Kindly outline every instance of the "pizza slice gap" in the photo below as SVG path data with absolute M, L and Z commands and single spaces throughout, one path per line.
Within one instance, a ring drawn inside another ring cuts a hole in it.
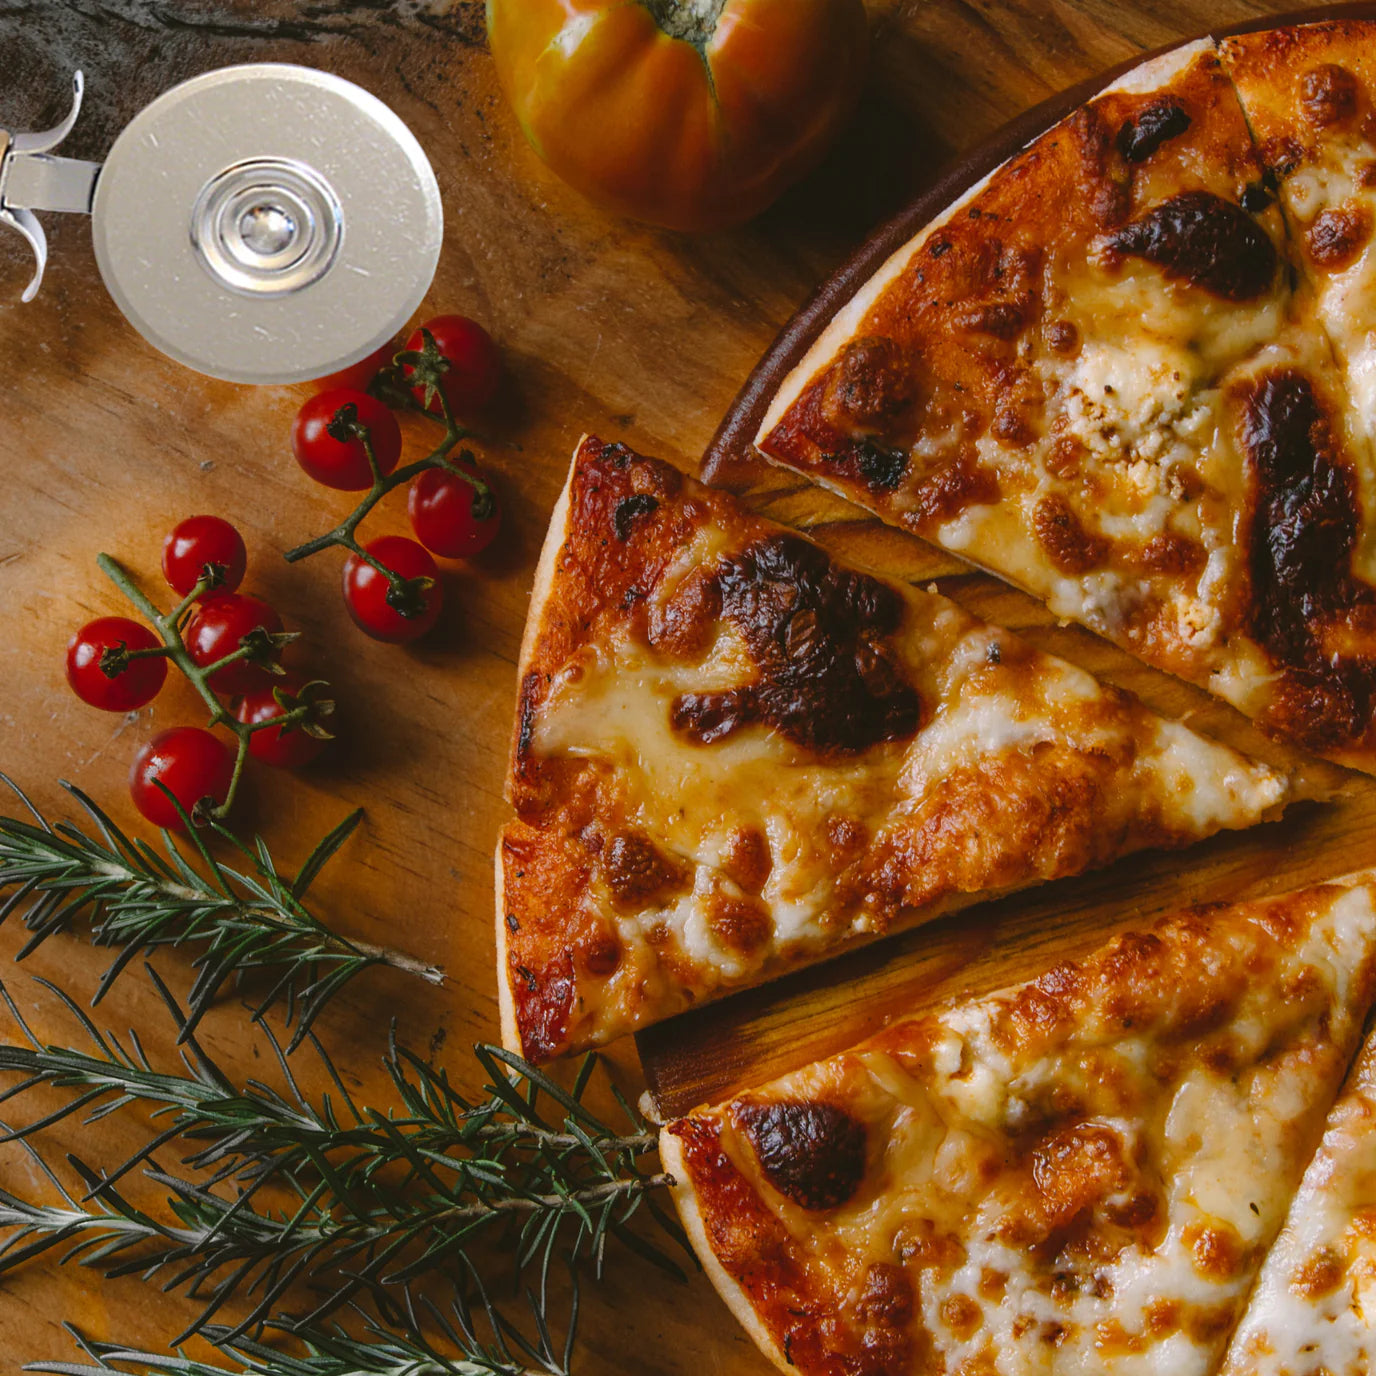
M 729 494 L 703 487 L 668 465 L 586 437 L 579 446 L 537 572 L 520 664 L 520 702 L 508 787 L 517 816 L 498 844 L 498 926 L 505 1040 L 534 1061 L 604 1042 L 690 1007 L 996 894 L 1090 869 L 1140 848 L 1177 846 L 1274 817 L 1298 793 L 1290 776 L 1199 735 L 937 595 L 841 565 L 805 537 L 745 511 Z
M 686 1230 L 711 1280 L 762 1350 L 780 1369 L 806 1376 L 913 1376 L 935 1370 L 973 1376 L 1160 1372 L 1196 1376 L 1215 1371 L 1268 1247 L 1278 1232 L 1358 1042 L 1376 987 L 1376 904 L 1365 876 L 1260 902 L 1185 911 L 1010 990 L 897 1023 L 858 1047 L 665 1126 L 660 1149 Z
M 1152 665 L 1198 684 L 1239 708 L 1270 734 L 1350 767 L 1376 771 L 1376 590 L 1363 579 L 1367 523 L 1360 502 L 1371 446 L 1347 413 L 1345 380 L 1335 364 L 1312 287 L 1294 279 L 1288 233 L 1231 82 L 1208 40 L 1145 64 L 1008 161 L 891 259 L 840 313 L 778 392 L 755 441 L 761 452 L 1031 593 L 1059 617 L 1078 622 Z
M 1366 1376 L 1376 1365 L 1376 1035 L 1369 1038 L 1327 1120 L 1322 1141 L 1290 1205 L 1285 1226 L 1267 1256 L 1247 1308 L 1229 1344 L 1221 1376 Z

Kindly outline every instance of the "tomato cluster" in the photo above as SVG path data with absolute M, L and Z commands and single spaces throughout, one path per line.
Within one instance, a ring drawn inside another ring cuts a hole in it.
M 264 601 L 237 591 L 246 571 L 246 547 L 236 528 L 217 516 L 201 515 L 180 522 L 164 540 L 162 567 L 168 585 L 183 599 L 182 607 L 159 622 L 170 627 L 166 641 L 140 622 L 120 616 L 99 617 L 80 628 L 68 646 L 66 667 L 69 684 L 81 700 L 102 710 L 128 712 L 148 704 L 164 686 L 169 661 L 181 647 L 195 671 L 213 670 L 203 680 L 214 693 L 232 701 L 232 718 L 246 725 L 272 721 L 313 702 L 317 687 L 277 664 L 284 626 L 276 611 Z M 130 773 L 130 790 L 138 810 L 153 824 L 174 830 L 184 824 L 176 803 L 190 816 L 198 806 L 222 806 L 229 796 L 235 772 L 235 755 L 218 736 L 201 727 L 179 726 L 158 734 L 138 751 Z M 247 734 L 247 753 L 268 764 L 289 768 L 310 762 L 323 748 L 323 733 L 312 727 L 308 711 L 299 720 Z
M 409 486 L 408 512 L 415 539 L 390 535 L 374 540 L 349 556 L 343 571 L 343 594 L 351 618 L 360 629 L 377 640 L 398 643 L 415 640 L 433 627 L 442 607 L 442 587 L 433 555 L 454 559 L 472 558 L 488 547 L 498 533 L 502 513 L 490 488 L 482 498 L 472 483 L 442 467 L 429 467 L 413 478 Z M 401 428 L 385 403 L 367 390 L 391 363 L 390 346 L 321 381 L 322 390 L 303 404 L 292 426 L 292 449 L 301 468 L 317 482 L 341 491 L 371 490 L 395 471 L 402 452 Z M 438 383 L 444 401 L 419 384 L 411 387 L 418 406 L 442 416 L 445 402 L 452 416 L 469 418 L 491 403 L 501 381 L 501 361 L 493 340 L 480 325 L 460 315 L 431 318 L 408 337 L 406 352 L 421 352 L 427 334 L 448 364 Z M 487 484 L 471 460 L 456 458 L 448 461 Z M 416 370 L 404 361 L 397 375 L 404 384 Z

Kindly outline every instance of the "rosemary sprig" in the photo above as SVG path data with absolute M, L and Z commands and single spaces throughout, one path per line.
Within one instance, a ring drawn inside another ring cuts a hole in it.
M 357 826 L 361 813 L 355 811 L 319 842 L 292 881 L 281 875 L 261 837 L 248 847 L 214 820 L 208 828 L 244 855 L 248 868 L 233 868 L 216 860 L 197 829 L 187 832 L 198 870 L 169 833 L 163 832 L 165 856 L 143 840 L 128 837 L 82 790 L 64 784 L 92 821 L 93 835 L 66 821 L 52 825 L 9 778 L 0 776 L 30 811 L 32 820 L 0 816 L 0 895 L 0 923 L 18 911 L 31 935 L 17 957 L 22 959 L 84 912 L 91 913 L 93 941 L 120 949 L 99 985 L 94 1002 L 102 998 L 132 958 L 153 947 L 201 943 L 183 1034 L 189 1035 L 226 985 L 245 971 L 266 970 L 277 976 L 252 1016 L 258 1021 L 279 1001 L 296 1029 L 290 1046 L 299 1044 L 326 1003 L 364 969 L 384 964 L 441 984 L 443 972 L 403 954 L 336 934 L 304 905 L 305 894 L 321 870 Z
M 569 1091 L 498 1047 L 474 1048 L 489 1081 L 486 1101 L 470 1102 L 454 1088 L 443 1070 L 392 1043 L 385 1062 L 397 1099 L 388 1110 L 358 1106 L 317 1045 L 342 1104 L 307 1099 L 274 1041 L 288 1089 L 285 1096 L 255 1081 L 240 1089 L 185 1033 L 184 1074 L 155 1071 L 132 1033 L 129 1048 L 96 1028 L 67 996 L 48 986 L 86 1029 L 90 1051 L 42 1045 L 3 995 L 30 1045 L 0 1047 L 0 1070 L 22 1075 L 5 1100 L 41 1085 L 78 1091 L 67 1104 L 8 1136 L 19 1140 L 76 1113 L 95 1119 L 137 1101 L 165 1123 L 155 1140 L 104 1177 L 73 1156 L 67 1159 L 88 1190 L 79 1200 L 40 1162 L 62 1201 L 36 1204 L 0 1188 L 0 1273 L 54 1248 L 65 1248 L 62 1260 L 96 1268 L 109 1277 L 138 1273 L 205 1302 L 188 1334 L 201 1330 L 235 1297 L 252 1302 L 234 1336 L 268 1320 L 282 1297 L 301 1280 L 334 1282 L 304 1321 L 315 1325 L 366 1290 L 386 1306 L 421 1277 L 468 1262 L 480 1234 L 514 1257 L 517 1269 L 537 1265 L 542 1287 L 556 1256 L 592 1255 L 599 1270 L 609 1235 L 673 1273 L 679 1270 L 667 1253 L 627 1226 L 642 1205 L 680 1242 L 681 1234 L 651 1197 L 668 1179 L 640 1167 L 655 1137 L 626 1104 L 629 1133 L 601 1122 L 581 1100 L 593 1065 L 590 1059 Z M 115 1185 L 136 1165 L 144 1163 L 146 1176 L 165 1192 L 177 1224 L 166 1223 L 133 1204 Z M 182 1165 L 216 1172 L 208 1182 L 182 1178 L 152 1165 L 152 1154 L 179 1138 L 192 1147 Z M 276 1187 L 277 1207 L 257 1205 L 256 1198 L 267 1184 Z M 184 1025 L 172 996 L 158 983 L 171 1012 Z
M 457 464 L 449 457 L 457 445 L 474 434 L 458 423 L 442 386 L 443 375 L 451 365 L 428 330 L 422 329 L 422 349 L 397 353 L 391 366 L 382 371 L 371 387 L 375 395 L 395 409 L 413 410 L 440 422 L 445 431 L 437 446 L 425 457 L 384 476 L 379 468 L 367 425 L 360 422 L 353 406 L 341 407 L 330 423 L 330 432 L 337 440 L 358 439 L 367 457 L 374 481 L 352 512 L 333 529 L 287 552 L 284 557 L 290 564 L 332 547 L 342 547 L 373 567 L 389 581 L 388 602 L 404 615 L 420 615 L 424 599 L 417 596 L 417 583 L 430 580 L 406 579 L 384 565 L 362 546 L 355 535 L 359 525 L 383 497 L 429 469 L 438 468 L 468 483 L 474 489 L 473 516 L 480 520 L 494 514 L 494 500 L 489 485 L 472 469 L 473 453 L 462 449 Z M 424 389 L 423 403 L 417 401 L 411 389 L 418 386 Z M 401 379 L 404 368 L 411 370 L 405 382 Z M 438 401 L 440 416 L 430 408 Z
M 535 1331 L 533 1339 L 509 1323 L 478 1286 L 477 1305 L 488 1336 L 481 1336 L 472 1305 L 459 1296 L 446 1314 L 427 1300 L 423 1318 L 410 1308 L 404 1335 L 382 1326 L 372 1316 L 362 1315 L 364 1337 L 360 1340 L 337 1326 L 325 1329 L 270 1323 L 265 1327 L 295 1340 L 296 1352 L 234 1335 L 226 1328 L 209 1325 L 201 1335 L 235 1363 L 235 1370 L 189 1359 L 183 1353 L 151 1353 L 91 1339 L 69 1324 L 63 1325 L 84 1354 L 100 1365 L 48 1361 L 30 1364 L 24 1370 L 63 1376 L 91 1376 L 141 1367 L 138 1376 L 172 1372 L 176 1376 L 569 1376 L 577 1303 L 575 1287 L 565 1343 L 557 1347 L 545 1317 L 546 1296 L 528 1295 Z M 424 1333 L 426 1326 L 438 1332 L 453 1352 L 442 1352 Z

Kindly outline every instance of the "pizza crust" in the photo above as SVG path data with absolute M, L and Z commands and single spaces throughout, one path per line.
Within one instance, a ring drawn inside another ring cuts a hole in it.
M 663 1168 L 672 1178 L 671 1195 L 688 1240 L 707 1277 L 734 1317 L 763 1354 L 783 1373 L 793 1373 L 795 1369 L 763 1323 L 738 1281 L 725 1270 L 710 1244 L 699 1200 L 685 1166 L 681 1142 L 666 1127 L 660 1129 L 659 1154 Z

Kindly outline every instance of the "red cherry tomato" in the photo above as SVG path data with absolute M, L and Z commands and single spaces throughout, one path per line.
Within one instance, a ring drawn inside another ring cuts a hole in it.
M 162 566 L 166 582 L 184 598 L 201 578 L 207 565 L 215 565 L 220 571 L 220 580 L 212 591 L 233 592 L 241 584 L 246 568 L 246 549 L 240 533 L 227 521 L 213 515 L 198 515 L 183 520 L 166 536 L 163 547 Z
M 414 532 L 423 545 L 433 553 L 447 558 L 467 558 L 478 554 L 492 542 L 500 526 L 500 512 L 495 493 L 490 487 L 487 496 L 488 509 L 481 518 L 473 514 L 477 493 L 471 483 L 441 469 L 429 469 L 418 476 L 409 487 L 408 512 Z
M 221 740 L 204 729 L 193 727 L 178 727 L 161 733 L 143 746 L 134 759 L 130 775 L 130 788 L 134 803 L 143 816 L 154 825 L 173 830 L 184 826 L 173 804 L 156 785 L 163 783 L 189 815 L 202 799 L 209 798 L 218 806 L 227 798 L 233 772 L 233 756 Z
M 159 692 L 166 678 L 167 662 L 162 656 L 129 660 L 113 677 L 101 666 L 107 650 L 125 649 L 135 651 L 157 648 L 162 643 L 147 627 L 128 618 L 110 616 L 96 619 L 82 627 L 68 645 L 66 668 L 69 684 L 81 700 L 94 707 L 109 711 L 130 711 L 143 706 Z
M 382 402 L 364 392 L 350 389 L 337 389 L 320 393 L 306 401 L 298 413 L 292 427 L 292 445 L 297 462 L 309 476 L 326 486 L 351 491 L 368 489 L 373 483 L 372 474 L 362 440 L 358 438 L 338 438 L 332 431 L 337 413 L 344 407 L 353 406 L 358 422 L 367 428 L 380 472 L 385 475 L 396 467 L 402 448 L 400 429 L 395 417 Z
M 496 345 L 483 327 L 467 317 L 459 315 L 447 315 L 428 320 L 422 328 L 431 334 L 440 352 L 451 363 L 440 384 L 452 410 L 460 418 L 480 410 L 494 397 L 500 381 L 501 363 Z M 407 340 L 407 350 L 420 351 L 423 347 L 422 329 L 416 329 Z M 425 388 L 420 386 L 412 389 L 419 402 L 425 403 Z M 437 397 L 428 407 L 435 415 L 442 411 Z M 403 371 L 408 377 L 415 369 L 404 365 Z
M 256 598 L 238 593 L 213 593 L 205 598 L 184 629 L 184 641 L 193 661 L 203 669 L 240 648 L 243 637 L 258 628 L 270 634 L 282 632 L 282 622 L 273 608 Z M 209 684 L 214 691 L 226 696 L 250 692 L 264 683 L 268 672 L 258 665 L 244 659 L 226 666 L 211 676 Z
M 249 739 L 249 751 L 252 756 L 274 767 L 294 768 L 308 763 L 319 755 L 325 742 L 296 726 L 286 730 L 280 727 L 273 727 L 254 732 Z M 244 696 L 235 709 L 235 716 L 241 723 L 254 724 L 282 716 L 289 709 L 277 700 L 278 692 L 290 700 L 300 692 L 306 681 L 299 675 L 287 674 Z
M 341 389 L 365 390 L 381 370 L 390 364 L 399 347 L 394 341 L 390 341 L 363 359 L 340 370 L 315 380 L 314 385 L 321 391 Z
M 383 536 L 366 545 L 367 552 L 387 568 L 407 579 L 423 578 L 433 580 L 427 589 L 408 589 L 400 597 L 393 593 L 389 580 L 357 555 L 351 555 L 344 566 L 343 589 L 347 608 L 356 625 L 366 634 L 381 641 L 401 643 L 418 638 L 433 626 L 441 609 L 442 593 L 435 562 L 422 546 L 403 536 Z M 413 614 L 405 615 L 408 601 Z

